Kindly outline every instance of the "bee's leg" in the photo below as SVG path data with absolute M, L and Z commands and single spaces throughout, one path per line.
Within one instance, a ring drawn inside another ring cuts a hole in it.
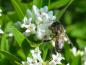
M 67 35 L 67 34 L 65 34 L 65 39 L 64 40 L 70 45 L 70 47 L 73 47 L 74 46 L 73 44 Z M 65 39 L 66 39 L 66 40 Z

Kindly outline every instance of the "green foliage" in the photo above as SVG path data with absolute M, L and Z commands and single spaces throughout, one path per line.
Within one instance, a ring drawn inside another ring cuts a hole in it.
M 4 56 L 12 61 L 19 61 L 21 60 L 12 54 L 8 52 L 1 50 L 0 49 L 0 53 L 4 55 L 6 55 Z

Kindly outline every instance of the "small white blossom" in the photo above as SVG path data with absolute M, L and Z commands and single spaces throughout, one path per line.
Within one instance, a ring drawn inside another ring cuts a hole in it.
M 23 22 L 24 23 L 20 26 L 23 28 L 26 27 L 24 28 L 28 28 L 29 24 L 31 24 L 32 18 L 27 19 L 27 17 L 24 17 Z
M 2 9 L 0 9 L 0 16 L 2 16 Z
M 85 60 L 84 65 L 86 65 L 86 61 Z
M 83 53 L 83 52 L 79 50 L 76 49 L 76 47 L 73 47 L 71 50 L 74 56 L 81 55 L 82 57 Z
M 22 64 L 25 65 L 42 65 L 43 60 L 42 59 L 40 53 L 41 55 L 41 52 L 38 47 L 34 50 L 31 50 L 32 56 L 32 58 L 28 57 L 27 58 L 26 62 L 23 61 Z
M 54 65 L 61 64 L 61 60 L 65 58 L 64 57 L 63 58 L 61 54 L 57 52 L 57 55 L 52 55 L 53 60 L 51 60 L 49 64 L 52 65 Z
M 31 50 L 32 55 L 34 59 L 36 59 L 41 62 L 43 61 L 40 54 L 41 54 L 41 52 L 38 47 L 34 50 Z
M 66 65 L 70 65 L 68 62 Z
M 35 24 L 29 24 L 25 32 L 27 33 L 31 32 L 35 32 L 35 28 L 36 28 Z
M 0 34 L 3 34 L 4 33 L 2 29 L 1 28 L 1 24 L 0 27 Z
M 10 32 L 8 35 L 9 37 L 13 37 L 13 33 Z
M 4 33 L 2 29 L 0 29 L 0 34 L 3 34 Z
M 84 53 L 83 58 L 82 58 L 84 62 L 83 61 L 83 65 L 86 65 L 86 46 L 84 49 Z
M 27 19 L 27 17 L 25 17 L 24 16 L 23 23 L 21 26 L 22 28 L 26 28 L 26 32 L 25 30 L 24 34 L 29 34 L 27 33 L 33 32 L 34 34 L 36 26 L 34 23 L 31 23 L 32 19 L 32 18 Z
M 42 65 L 42 62 L 39 62 L 35 59 L 28 57 L 27 56 L 27 61 L 25 63 L 23 60 L 22 65 Z

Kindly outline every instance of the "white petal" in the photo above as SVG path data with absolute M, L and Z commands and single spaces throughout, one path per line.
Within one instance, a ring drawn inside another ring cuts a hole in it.
M 71 51 L 72 51 L 72 52 L 76 57 L 77 51 L 76 47 L 73 47 Z
M 9 33 L 8 35 L 9 37 L 13 37 L 13 33 Z
M 53 11 L 49 11 L 48 14 L 48 15 L 51 19 L 53 16 Z
M 1 16 L 2 16 L 1 12 L 0 15 Z
M 39 11 L 37 7 L 34 5 L 33 6 L 33 10 L 35 14 L 38 14 L 38 10 Z
M 48 12 L 48 6 L 44 6 L 44 8 L 43 6 L 44 12 Z
M 38 39 L 42 39 L 44 37 L 45 33 L 42 31 L 37 31 L 37 35 L 36 33 Z
M 27 62 L 30 63 L 32 62 L 32 58 L 28 57 L 27 58 Z
M 70 65 L 68 62 L 67 65 Z
M 32 18 L 29 18 L 28 21 L 30 24 L 32 20 Z
M 0 9 L 0 14 L 2 11 L 2 9 Z
M 25 26 L 25 24 L 23 24 L 22 23 L 21 28 L 24 28 Z
M 39 12 L 43 13 L 43 12 L 47 13 L 48 12 L 48 8 L 49 7 L 45 6 L 39 10 L 41 11 Z
M 86 65 L 86 61 L 85 60 L 84 65 Z
M 23 22 L 26 23 L 27 21 L 27 17 L 24 17 Z
M 56 20 L 56 16 L 53 16 L 52 19 L 53 20 L 55 21 Z
M 0 29 L 0 34 L 3 34 L 4 33 L 2 29 Z
M 57 64 L 53 61 L 51 61 L 50 60 L 49 65 L 55 65 Z
M 33 16 L 32 15 L 31 9 L 30 11 L 28 8 L 26 12 L 29 17 Z
M 25 32 L 27 33 L 31 32 L 28 28 Z
M 42 18 L 41 17 L 37 17 L 38 22 L 39 21 L 42 21 Z

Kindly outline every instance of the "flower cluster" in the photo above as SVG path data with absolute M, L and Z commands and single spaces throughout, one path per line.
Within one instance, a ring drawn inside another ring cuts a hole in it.
M 32 58 L 28 57 L 27 56 L 27 61 L 26 62 L 22 62 L 23 65 L 42 65 L 43 60 L 42 59 L 40 53 L 41 55 L 41 52 L 38 47 L 34 50 L 31 50 L 32 56 Z
M 54 65 L 61 64 L 61 60 L 65 58 L 64 57 L 63 58 L 61 54 L 57 52 L 57 54 L 55 56 L 53 53 L 52 58 L 53 58 L 49 63 L 49 65 Z
M 37 8 L 34 4 L 32 10 L 32 11 L 28 9 L 27 12 L 27 17 L 24 17 L 23 22 L 21 25 L 21 27 L 26 29 L 24 33 L 24 34 L 28 36 L 33 33 L 37 35 L 35 36 L 39 39 L 45 38 L 43 37 L 49 38 L 49 34 L 51 33 L 49 29 L 48 28 L 54 21 L 55 23 L 56 18 L 57 17 L 53 16 L 53 11 L 48 11 L 48 7 L 47 6 L 43 6 L 45 7 L 38 9 L 40 8 Z
M 43 61 L 44 62 L 42 58 L 41 57 L 41 52 L 38 47 L 34 50 L 31 50 L 32 58 L 28 57 L 27 56 L 27 61 L 24 62 L 23 60 L 22 64 L 25 65 L 43 65 Z M 57 52 L 57 54 L 55 56 L 53 53 L 52 58 L 52 60 L 47 64 L 50 65 L 54 65 L 61 64 L 61 60 L 64 59 L 61 55 L 61 54 Z

